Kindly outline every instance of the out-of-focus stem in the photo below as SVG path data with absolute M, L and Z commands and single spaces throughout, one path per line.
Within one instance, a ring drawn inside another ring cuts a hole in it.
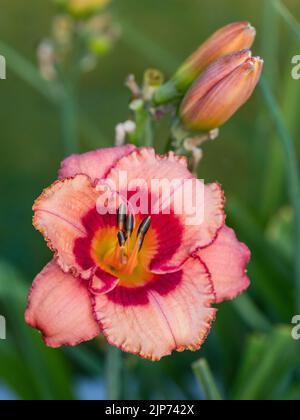
M 69 85 L 65 85 L 60 106 L 61 112 L 62 135 L 63 137 L 64 150 L 66 155 L 74 154 L 79 152 L 79 132 L 77 122 L 78 122 L 77 107 L 77 103 L 76 96 L 74 91 L 74 87 Z
M 201 387 L 203 393 L 206 400 L 211 401 L 218 401 L 222 400 L 221 394 L 218 389 L 207 361 L 205 359 L 201 359 L 193 364 L 193 370 Z
M 107 396 L 108 400 L 120 400 L 122 393 L 122 354 L 120 350 L 114 347 L 110 346 L 107 348 L 106 361 L 106 384 Z
M 273 0 L 271 3 L 275 8 L 279 14 L 280 14 L 291 29 L 295 36 L 300 40 L 300 25 L 296 18 L 294 17 L 287 7 L 283 4 L 281 0 Z

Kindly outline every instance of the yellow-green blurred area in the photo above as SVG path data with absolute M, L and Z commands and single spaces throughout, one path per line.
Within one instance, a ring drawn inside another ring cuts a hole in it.
M 79 122 L 81 151 L 114 144 L 114 126 L 129 117 L 128 103 L 131 96 L 123 84 L 127 74 L 134 73 L 140 82 L 145 70 L 150 67 L 161 68 L 169 78 L 182 61 L 210 34 L 221 26 L 237 20 L 249 20 L 257 29 L 257 39 L 253 51 L 265 59 L 265 80 L 279 105 L 280 127 L 272 117 L 272 104 L 266 101 L 260 88 L 245 107 L 222 128 L 220 138 L 204 146 L 204 156 L 198 175 L 207 181 L 216 180 L 222 184 L 227 198 L 228 222 L 252 251 L 252 261 L 249 269 L 252 285 L 247 293 L 236 301 L 220 305 L 217 321 L 208 340 L 199 352 L 177 354 L 155 364 L 124 354 L 122 358 L 122 373 L 118 383 L 106 382 L 107 348 L 103 340 L 82 345 L 75 349 L 49 350 L 42 344 L 39 334 L 25 326 L 23 315 L 26 304 L 26 295 L 33 278 L 51 258 L 43 239 L 32 227 L 32 203 L 42 190 L 55 180 L 59 165 L 64 156 L 59 108 L 45 98 L 28 77 L 27 66 L 22 67 L 22 61 L 15 69 L 7 56 L 7 80 L 0 80 L 0 123 L 1 135 L 0 158 L 1 193 L 0 222 L 0 314 L 7 318 L 7 340 L 0 340 L 0 399 L 98 399 L 107 397 L 108 386 L 118 388 L 108 391 L 126 399 L 202 399 L 204 394 L 192 371 L 192 363 L 201 357 L 207 359 L 222 397 L 226 399 L 300 399 L 300 343 L 291 338 L 292 319 L 297 313 L 297 284 L 300 280 L 294 273 L 295 259 L 299 257 L 294 242 L 295 220 L 289 192 L 291 187 L 287 172 L 290 164 L 284 151 L 282 137 L 293 142 L 299 163 L 300 99 L 300 81 L 292 79 L 292 57 L 300 54 L 300 15 L 299 0 L 280 2 L 273 0 L 113 0 L 109 10 L 122 29 L 122 34 L 112 51 L 101 59 L 96 69 L 84 75 L 79 90 Z M 48 37 L 56 10 L 50 0 L 0 0 L 0 54 L 5 55 L 3 48 L 8 46 L 32 64 L 36 65 L 36 50 L 41 40 Z M 163 124 L 156 139 L 157 151 L 162 152 L 168 136 L 167 126 Z

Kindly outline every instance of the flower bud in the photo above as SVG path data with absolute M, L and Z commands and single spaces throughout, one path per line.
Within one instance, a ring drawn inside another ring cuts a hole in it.
M 221 58 L 208 67 L 205 72 L 201 75 L 188 92 L 185 97 L 180 108 L 180 115 L 185 125 L 190 129 L 197 131 L 209 131 L 223 125 L 251 96 L 260 78 L 263 66 L 263 60 L 257 57 L 252 58 L 250 50 L 245 50 Z
M 112 0 L 56 0 L 56 4 L 57 3 L 61 6 L 68 12 L 74 16 L 79 18 L 89 16 L 101 9 L 105 7 Z
M 199 49 L 193 53 L 179 69 L 174 77 L 177 89 L 184 92 L 200 74 L 213 62 L 223 56 L 238 51 L 251 48 L 256 35 L 256 30 L 247 22 L 236 22 L 220 29 L 211 36 L 205 43 L 201 45 Z

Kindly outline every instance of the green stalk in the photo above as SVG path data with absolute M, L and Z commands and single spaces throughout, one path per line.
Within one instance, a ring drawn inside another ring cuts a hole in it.
M 130 135 L 130 142 L 140 147 L 153 147 L 154 143 L 154 125 L 150 114 L 143 100 L 137 100 L 131 104 L 131 109 L 135 115 L 136 128 L 135 132 Z
M 83 132 L 93 146 L 99 147 L 99 140 L 104 139 L 101 143 L 105 143 L 105 138 L 96 126 L 95 128 L 82 109 L 78 109 L 73 92 L 73 98 L 71 98 L 72 92 L 65 93 L 62 99 L 61 87 L 59 84 L 53 81 L 49 82 L 42 78 L 39 72 L 32 63 L 28 60 L 12 47 L 0 40 L 0 52 L 6 59 L 7 66 L 13 73 L 43 96 L 47 100 L 58 108 L 61 114 L 61 118 L 63 118 L 62 114 L 66 115 L 68 123 L 63 123 L 64 140 L 66 152 L 74 153 L 78 145 L 69 146 L 73 143 L 70 139 L 71 137 L 71 131 L 74 131 L 74 121 L 80 117 L 79 123 Z M 76 128 L 76 134 L 78 134 Z
M 168 73 L 172 73 L 179 66 L 180 62 L 167 50 L 159 45 L 155 42 L 150 39 L 140 30 L 136 28 L 136 24 L 128 21 L 122 15 L 118 15 L 118 21 L 120 22 L 122 29 L 124 42 L 136 51 L 145 57 L 146 61 L 151 63 L 155 66 L 158 66 Z
M 155 105 L 159 105 L 166 104 L 170 102 L 179 101 L 183 94 L 179 92 L 176 88 L 175 82 L 171 79 L 159 88 L 156 92 L 154 96 L 154 103 Z
M 201 359 L 194 363 L 192 367 L 195 375 L 200 385 L 205 397 L 205 400 L 212 401 L 221 401 L 222 399 L 221 395 L 216 384 L 209 366 L 206 359 Z
M 62 136 L 65 154 L 68 155 L 80 152 L 79 151 L 79 137 L 77 121 L 78 114 L 77 109 L 77 103 L 75 94 L 73 86 L 65 86 L 64 92 L 62 96 L 62 101 L 60 107 L 61 120 L 62 128 Z
M 297 20 L 288 9 L 282 2 L 281 0 L 273 0 L 272 4 L 288 25 L 298 40 L 300 40 L 300 24 Z
M 21 55 L 13 48 L 4 42 L 0 40 L 0 50 L 1 54 L 5 57 L 7 66 L 10 69 L 19 77 L 26 82 L 52 103 L 57 103 L 58 90 L 56 88 L 53 84 L 43 79 L 39 72 L 30 61 L 29 61 Z
M 268 219 L 270 213 L 274 214 L 274 208 L 277 208 L 278 200 L 282 191 L 283 181 L 283 166 L 281 149 L 276 138 L 269 138 L 268 134 L 270 127 L 266 122 L 262 115 L 259 119 L 259 133 L 260 141 L 256 142 L 255 153 L 255 160 L 259 165 L 259 169 L 263 174 L 261 189 L 261 209 L 264 220 Z M 270 84 L 271 90 L 275 89 L 279 83 L 279 67 L 278 62 L 279 40 L 279 22 L 280 18 L 274 7 L 270 7 L 270 3 L 273 4 L 275 0 L 264 0 L 263 11 L 263 20 L 261 41 L 262 55 L 265 61 L 264 73 Z M 259 157 L 261 154 L 261 148 L 262 142 L 267 149 L 267 153 L 268 159 L 263 162 Z
M 121 378 L 122 376 L 122 354 L 120 350 L 112 346 L 107 347 L 106 362 L 106 382 L 107 396 L 108 400 L 121 400 L 122 388 Z
M 290 135 L 285 125 L 279 106 L 268 85 L 264 77 L 262 79 L 261 84 L 261 88 L 263 96 L 276 128 L 280 140 L 285 161 L 289 199 L 294 211 L 295 222 L 294 237 L 295 251 L 294 264 L 296 291 L 296 307 L 299 314 L 300 312 L 300 188 L 299 171 L 296 152 L 293 140 Z
M 281 371 L 284 366 L 283 372 L 287 369 L 293 369 L 295 348 L 295 345 L 290 335 L 290 328 L 285 326 L 276 328 L 267 336 L 261 336 L 256 338 L 255 342 L 253 342 L 253 336 L 250 343 L 251 348 L 247 347 L 248 357 L 248 362 L 244 362 L 239 372 L 243 374 L 243 381 L 239 380 L 237 389 L 234 396 L 234 400 L 242 401 L 247 400 L 251 401 L 256 400 L 266 399 L 266 393 L 270 393 L 270 389 L 278 380 L 278 375 L 285 375 Z M 246 373 L 242 371 L 247 367 Z M 256 343 L 258 338 L 260 344 Z

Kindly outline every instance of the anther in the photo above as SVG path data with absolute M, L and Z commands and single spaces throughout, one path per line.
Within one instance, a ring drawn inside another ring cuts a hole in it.
M 134 228 L 134 216 L 131 214 L 129 214 L 126 220 L 126 233 L 127 237 L 130 237 L 132 235 Z
M 152 216 L 149 216 L 143 220 L 138 229 L 138 236 L 142 236 L 144 237 L 147 233 L 148 232 L 151 225 L 152 218 L 150 217 Z
M 136 266 L 138 257 L 138 253 L 140 252 L 144 242 L 145 237 L 150 227 L 152 219 L 150 215 L 142 221 L 138 229 L 137 235 L 137 239 L 133 249 L 129 257 L 126 269 L 126 272 L 130 274 L 133 272 Z
M 125 232 L 118 232 L 118 241 L 120 248 L 120 253 L 117 252 L 117 256 L 119 256 L 119 258 L 121 265 L 123 265 L 127 264 L 127 258 L 125 254 L 125 251 L 126 237 L 124 233 Z
M 120 231 L 119 233 L 118 231 L 118 239 L 119 245 L 121 248 L 125 248 L 124 247 L 126 243 L 126 238 L 124 233 Z
M 126 222 L 126 230 L 127 248 L 127 252 L 129 256 L 131 249 L 131 238 L 134 228 L 134 216 L 131 214 L 130 213 L 127 217 Z
M 119 231 L 122 232 L 124 231 L 126 224 L 127 209 L 125 204 L 122 203 L 119 208 L 117 218 L 117 222 Z
M 145 237 L 148 232 L 151 225 L 152 218 L 150 217 L 152 216 L 149 216 L 143 220 L 139 227 L 138 232 L 138 250 L 140 251 L 143 245 Z

